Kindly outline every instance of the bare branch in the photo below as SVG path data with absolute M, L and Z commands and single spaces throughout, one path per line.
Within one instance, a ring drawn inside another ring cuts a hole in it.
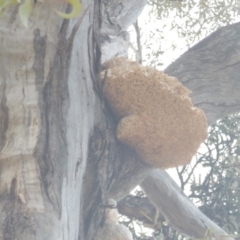
M 227 237 L 227 233 L 220 228 L 200 211 L 185 195 L 182 191 L 166 172 L 159 170 L 153 170 L 151 173 L 140 185 L 148 197 L 154 204 L 157 209 L 163 214 L 165 218 L 169 220 L 171 225 L 182 233 L 199 238 L 206 237 L 207 232 L 210 231 L 213 233 L 216 239 L 226 239 L 231 240 L 234 238 Z

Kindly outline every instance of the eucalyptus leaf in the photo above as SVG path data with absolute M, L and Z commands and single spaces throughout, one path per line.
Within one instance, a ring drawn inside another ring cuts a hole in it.
M 80 2 L 78 1 L 80 0 L 68 0 L 68 3 L 71 4 L 73 9 L 72 8 L 72 12 L 68 13 L 65 13 L 57 11 L 55 12 L 61 17 L 67 19 L 75 18 L 76 17 L 80 14 L 81 10 L 82 7 Z
M 24 3 L 21 4 L 19 8 L 19 13 L 20 19 L 23 24 L 27 29 L 28 27 L 28 22 L 30 15 L 32 11 L 32 0 L 25 0 Z

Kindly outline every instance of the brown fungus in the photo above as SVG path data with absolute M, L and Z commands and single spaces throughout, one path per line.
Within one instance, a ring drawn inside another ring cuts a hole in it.
M 148 67 L 143 66 L 136 62 L 123 58 L 116 58 L 104 64 L 105 69 L 101 74 L 102 80 L 102 88 L 104 96 L 107 100 L 112 110 L 120 120 L 117 129 L 117 138 L 123 143 L 133 148 L 143 160 L 152 166 L 164 169 L 189 163 L 201 144 L 207 136 L 207 123 L 205 115 L 203 111 L 193 106 L 189 96 L 190 91 L 185 87 L 174 77 L 169 76 L 158 70 Z

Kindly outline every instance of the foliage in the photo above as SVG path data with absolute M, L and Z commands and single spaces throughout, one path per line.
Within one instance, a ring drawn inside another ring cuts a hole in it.
M 30 16 L 32 12 L 33 2 L 33 0 L 0 0 L 0 14 L 5 10 L 9 8 L 10 6 L 15 5 L 20 5 L 18 9 L 18 13 L 21 21 L 23 25 L 27 28 L 28 28 L 28 21 Z M 77 17 L 81 11 L 81 5 L 79 1 L 80 0 L 67 0 L 67 1 L 72 7 L 72 12 L 68 13 L 64 13 L 57 11 L 55 12 L 61 17 L 67 19 L 69 19 Z
M 233 234 L 239 232 L 240 232 L 240 155 L 240 112 L 231 116 L 229 116 L 219 121 L 211 127 L 208 138 L 204 143 L 207 149 L 206 153 L 202 155 L 198 155 L 197 161 L 193 167 L 194 168 L 201 164 L 208 171 L 206 175 L 197 179 L 194 175 L 194 172 L 188 174 L 188 178 L 191 185 L 191 194 L 188 196 L 200 205 L 200 209 L 211 219 L 228 232 Z
M 177 58 L 190 47 L 220 27 L 236 22 L 240 14 L 240 1 L 236 0 L 224 0 L 218 1 L 196 0 L 149 0 L 148 11 L 148 19 L 145 12 L 134 26 L 136 34 L 135 39 L 130 43 L 136 59 L 144 64 L 163 69 L 169 64 Z M 181 186 L 189 196 L 200 208 L 206 215 L 229 233 L 235 234 L 240 232 L 240 122 L 240 114 L 239 113 L 227 117 L 219 121 L 209 129 L 209 137 L 205 142 L 200 152 L 196 155 L 196 159 L 189 165 L 182 168 L 178 168 L 177 172 Z M 141 228 L 133 227 L 138 223 L 132 219 L 126 223 L 131 226 L 135 239 L 185 239 L 185 236 L 179 235 L 176 231 L 169 227 L 165 220 L 161 218 L 161 229 L 155 230 L 155 237 L 147 237 L 141 222 L 140 224 Z
M 189 165 L 176 169 L 181 187 L 189 197 L 207 216 L 230 234 L 234 236 L 240 232 L 240 145 L 240 113 L 237 113 L 220 120 L 209 129 L 209 136 L 201 148 L 201 153 L 196 154 L 196 159 Z M 170 240 L 183 239 L 187 238 L 180 234 L 170 227 L 165 219 L 162 217 L 160 218 L 161 224 L 158 223 L 159 228 L 154 227 L 155 231 L 153 233 L 154 237 L 146 236 L 146 231 L 142 225 L 142 223 L 134 222 L 134 219 L 128 220 L 127 223 L 131 228 L 135 237 L 134 240 L 147 239 L 166 239 Z M 136 193 L 137 198 L 138 196 L 144 197 L 142 192 L 138 190 Z M 139 224 L 142 227 L 140 228 L 133 225 Z
M 72 12 L 68 13 L 64 13 L 57 11 L 56 11 L 58 15 L 62 17 L 62 18 L 69 19 L 77 17 L 80 14 L 81 10 L 81 5 L 79 1 L 80 0 L 68 0 L 68 3 L 72 5 L 73 9 Z
M 220 120 L 210 128 L 209 136 L 204 143 L 201 152 L 196 155 L 196 160 L 192 162 L 192 164 L 177 169 L 178 176 L 182 189 L 185 189 L 185 192 L 189 192 L 188 196 L 207 216 L 230 234 L 236 234 L 240 232 L 240 159 L 240 113 L 237 113 Z M 173 238 L 170 239 L 183 239 L 184 237 L 178 235 L 176 231 L 169 228 L 168 234 Z
M 240 14 L 240 1 L 236 0 L 224 0 L 218 1 L 196 0 L 149 0 L 149 4 L 142 17 L 138 21 L 140 29 L 142 53 L 137 53 L 138 48 L 134 40 L 132 44 L 134 52 L 138 55 L 142 54 L 143 58 L 142 60 L 143 64 L 151 65 L 162 69 L 169 64 L 190 47 L 220 27 L 236 22 Z M 147 14 L 149 15 L 147 19 Z

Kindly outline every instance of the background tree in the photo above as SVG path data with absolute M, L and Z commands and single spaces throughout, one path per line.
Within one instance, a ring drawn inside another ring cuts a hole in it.
M 169 51 L 173 55 L 173 59 L 184 50 L 220 27 L 230 24 L 236 21 L 239 14 L 238 2 L 232 1 L 213 2 L 201 1 L 197 2 L 191 1 L 149 1 L 149 20 L 140 20 L 134 25 L 136 33 L 137 42 L 132 42 L 132 46 L 135 51 L 135 58 L 146 64 L 150 64 L 161 69 L 163 64 L 162 59 L 166 58 Z M 233 234 L 239 232 L 238 220 L 239 208 L 237 202 L 239 198 L 238 177 L 239 172 L 236 158 L 238 150 L 238 142 L 239 135 L 238 124 L 239 120 L 238 115 L 232 115 L 219 122 L 211 128 L 209 139 L 205 143 L 209 151 L 202 156 L 199 153 L 199 159 L 190 165 L 176 170 L 182 190 L 191 184 L 191 189 L 187 188 L 192 193 L 188 193 L 189 197 L 194 197 L 196 202 L 201 205 L 200 209 L 226 230 Z M 165 220 L 162 216 L 160 223 L 156 226 L 161 226 L 164 235 L 173 238 L 179 237 L 174 230 L 163 224 Z M 206 167 L 202 171 L 208 167 L 208 174 L 200 177 L 196 175 L 199 171 L 197 167 L 202 164 Z M 135 219 L 141 219 L 148 226 L 152 220 L 135 213 Z M 129 216 L 133 217 L 125 205 L 123 200 L 120 205 L 120 209 Z M 143 198 L 143 193 L 138 191 L 136 199 L 130 198 L 133 204 L 139 200 L 139 195 Z M 145 213 L 152 215 L 153 206 L 149 206 Z M 229 159 L 236 162 L 226 170 L 226 166 L 230 166 Z M 233 184 L 234 191 L 225 190 Z M 142 204 L 147 206 L 146 199 L 141 198 Z M 209 212 L 209 203 L 213 209 Z M 197 188 L 201 192 L 196 195 Z M 232 194 L 235 196 L 230 198 L 228 194 Z M 163 42 L 168 40 L 168 46 Z M 153 27 L 148 24 L 154 22 Z M 175 33 L 172 35 L 169 29 Z M 173 39 L 168 36 L 176 36 Z M 144 43 L 140 47 L 140 42 Z M 226 154 L 230 155 L 227 158 Z M 200 185 L 199 181 L 203 182 Z M 228 198 L 228 203 L 225 202 Z M 228 204 L 232 205 L 229 208 Z M 230 175 L 226 174 L 227 171 Z
M 133 52 L 130 55 L 138 60 L 140 55 L 145 56 L 140 60 L 146 65 L 150 65 L 158 68 L 162 70 L 175 60 L 189 48 L 219 28 L 237 22 L 239 17 L 240 11 L 239 1 L 232 0 L 214 1 L 210 1 L 202 0 L 198 1 L 190 0 L 189 1 L 167 0 L 162 1 L 158 0 L 149 0 L 147 6 L 144 10 L 144 17 L 140 17 L 137 21 L 137 25 L 134 25 L 136 30 L 136 35 L 134 29 L 131 29 L 132 36 L 132 40 L 131 44 Z
M 239 152 L 240 148 L 239 144 L 240 128 L 239 126 L 240 118 L 239 112 L 224 118 L 210 127 L 208 139 L 204 142 L 202 151 L 196 155 L 196 159 L 189 165 L 176 169 L 177 174 L 181 188 L 185 191 L 190 199 L 198 206 L 200 210 L 221 227 L 233 235 L 239 233 L 240 212 L 239 203 L 240 196 L 239 181 Z M 131 218 L 131 221 L 125 221 L 133 232 L 136 239 L 153 239 L 148 235 L 152 231 L 139 227 L 135 227 L 139 224 L 154 230 L 153 234 L 166 238 L 173 239 L 183 239 L 185 237 L 169 226 L 167 221 L 160 213 L 156 219 L 152 219 L 156 211 L 155 207 L 151 204 L 142 191 L 137 190 L 136 195 L 130 195 L 120 202 L 119 207 L 120 211 Z M 129 207 L 128 203 L 134 204 L 134 208 Z M 138 222 L 132 222 L 135 218 Z

